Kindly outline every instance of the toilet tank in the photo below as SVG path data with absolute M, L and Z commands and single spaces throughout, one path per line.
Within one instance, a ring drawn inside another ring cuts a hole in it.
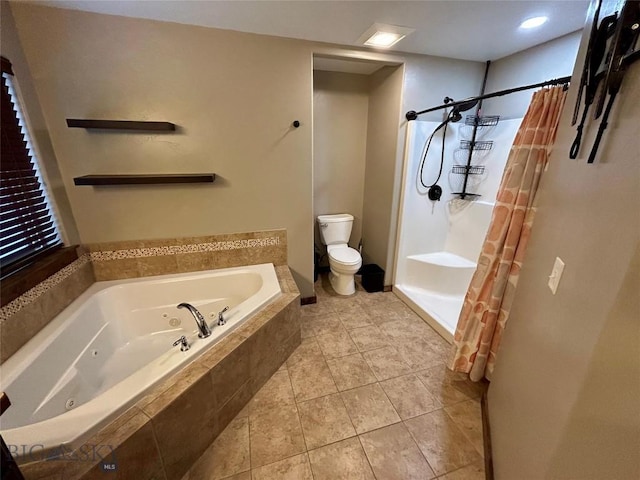
M 347 244 L 350 238 L 354 217 L 349 214 L 336 214 L 332 215 L 321 215 L 316 218 L 318 222 L 323 243 L 326 245 Z

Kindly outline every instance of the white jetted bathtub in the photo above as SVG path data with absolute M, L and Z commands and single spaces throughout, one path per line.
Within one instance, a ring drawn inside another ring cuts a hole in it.
M 62 445 L 77 446 L 140 399 L 148 390 L 180 369 L 239 326 L 252 314 L 281 292 L 273 264 L 261 265 L 123 280 L 96 282 L 0 367 L 1 389 L 8 394 L 13 404 L 0 419 L 1 434 L 8 445 L 18 446 L 18 456 L 24 448 L 36 446 L 42 451 L 58 448 Z M 200 311 L 211 327 L 212 335 L 204 339 L 199 338 L 197 325 L 188 309 L 176 309 L 181 302 L 190 303 Z M 191 349 L 184 351 L 172 344 L 183 335 L 187 337 Z M 229 306 L 224 327 L 217 325 L 218 312 Z

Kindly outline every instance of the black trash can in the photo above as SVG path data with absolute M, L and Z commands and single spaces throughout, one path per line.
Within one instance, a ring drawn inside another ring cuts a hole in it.
M 383 291 L 384 285 L 384 270 L 376 264 L 370 264 L 366 265 L 363 265 L 359 271 L 358 274 L 362 275 L 362 285 L 365 290 L 370 293 Z

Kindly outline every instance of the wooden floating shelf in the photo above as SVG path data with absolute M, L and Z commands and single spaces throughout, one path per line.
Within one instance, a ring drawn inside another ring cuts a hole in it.
M 176 127 L 175 124 L 169 122 L 149 121 L 108 120 L 73 119 L 66 119 L 67 125 L 70 128 L 103 129 L 134 130 L 141 131 L 175 131 Z
M 216 177 L 215 173 L 205 173 L 203 174 L 145 174 L 123 175 L 88 175 L 74 178 L 74 184 L 77 186 L 97 186 L 120 185 L 148 185 L 171 184 L 206 183 L 213 183 Z

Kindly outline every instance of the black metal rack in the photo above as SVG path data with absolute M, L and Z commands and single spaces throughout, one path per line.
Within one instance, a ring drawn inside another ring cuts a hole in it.
M 476 150 L 481 151 L 490 150 L 493 146 L 493 141 L 482 141 L 460 140 L 460 148 L 466 150 Z
M 488 127 L 497 125 L 499 121 L 500 115 L 484 116 L 469 115 L 465 117 L 465 125 L 480 127 Z
M 481 165 L 454 165 L 452 168 L 452 173 L 456 174 L 469 175 L 479 175 L 484 174 L 485 166 Z

